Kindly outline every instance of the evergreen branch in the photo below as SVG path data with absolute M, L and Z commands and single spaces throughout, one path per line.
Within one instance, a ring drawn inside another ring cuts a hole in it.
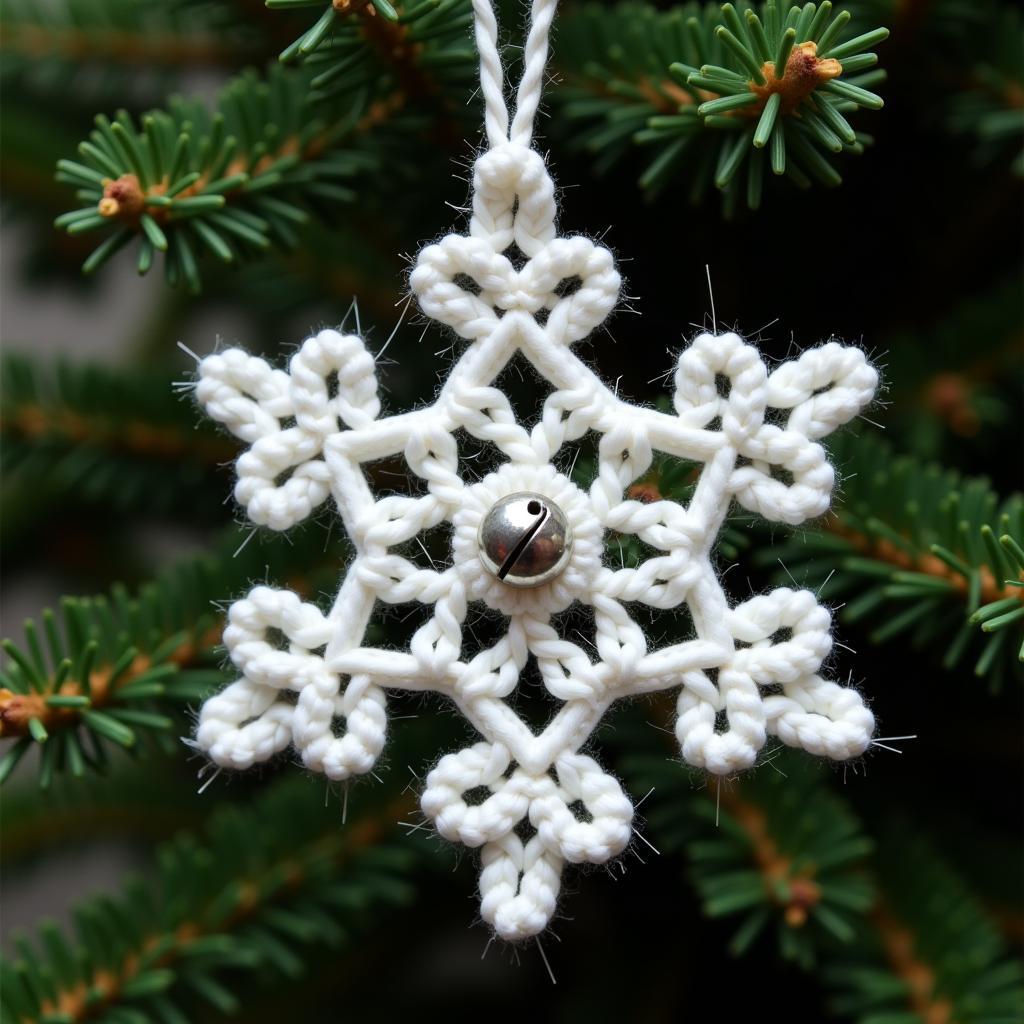
M 108 83 L 115 79 L 114 69 L 139 72 L 151 76 L 166 70 L 201 66 L 238 67 L 253 53 L 252 36 L 232 25 L 230 34 L 219 30 L 225 28 L 225 7 L 217 4 L 192 4 L 189 8 L 150 0 L 60 0 L 44 4 L 34 0 L 6 0 L 0 18 L 0 51 L 3 55 L 3 79 L 23 85 L 27 76 L 31 85 L 52 93 L 89 84 L 83 69 L 101 67 Z
M 699 202 L 712 182 L 723 194 L 726 213 L 734 212 L 742 201 L 753 210 L 760 206 L 768 170 L 806 189 L 815 181 L 830 187 L 842 182 L 830 159 L 832 153 L 861 153 L 869 139 L 854 131 L 846 117 L 860 108 L 880 109 L 883 100 L 867 89 L 885 78 L 881 72 L 860 73 L 877 63 L 876 55 L 865 50 L 889 36 L 882 27 L 839 42 L 851 17 L 847 11 L 832 17 L 831 2 L 779 8 L 773 0 L 756 7 L 724 5 L 719 12 L 692 3 L 665 13 L 633 4 L 621 6 L 613 16 L 602 8 L 588 9 L 567 23 L 570 86 L 563 104 L 566 117 L 584 127 L 576 142 L 601 156 L 601 167 L 608 167 L 636 144 L 657 150 L 639 182 L 654 194 L 670 183 L 684 156 L 698 167 L 690 188 L 692 201 Z
M 158 252 L 164 252 L 168 284 L 185 283 L 192 292 L 200 290 L 199 254 L 208 251 L 229 265 L 275 246 L 292 247 L 297 241 L 296 229 L 310 218 L 299 202 L 350 202 L 356 194 L 345 183 L 376 164 L 368 153 L 347 148 L 349 141 L 388 113 L 372 110 L 361 119 L 358 105 L 330 125 L 310 113 L 308 75 L 274 67 L 265 81 L 248 72 L 235 80 L 221 93 L 215 114 L 200 102 L 173 98 L 168 111 L 154 111 L 143 117 L 141 131 L 126 111 L 120 111 L 113 122 L 100 114 L 89 140 L 80 145 L 81 162 L 63 160 L 58 163 L 58 179 L 74 186 L 87 205 L 58 217 L 56 224 L 73 234 L 114 227 L 82 267 L 89 274 L 135 237 L 139 238 L 138 271 L 147 274 Z
M 89 774 L 78 780 L 68 774 L 57 774 L 44 800 L 32 780 L 26 784 L 10 783 L 3 789 L 0 857 L 8 871 L 37 863 L 50 852 L 76 842 L 95 842 L 107 839 L 152 845 L 168 839 L 187 828 L 193 828 L 209 815 L 209 802 L 196 799 L 195 770 L 184 760 L 182 744 L 176 743 L 168 758 L 154 757 L 142 762 L 130 757 L 119 758 L 105 775 Z
M 443 68 L 458 68 L 459 81 L 463 86 L 475 72 L 476 54 L 467 44 L 466 36 L 472 23 L 471 9 L 467 0 L 425 0 L 393 6 L 388 0 L 332 0 L 315 23 L 280 54 L 281 61 L 309 63 L 322 70 L 313 83 L 314 88 L 325 95 L 335 94 L 351 87 L 353 71 L 367 66 L 366 58 L 376 59 L 381 67 L 391 69 L 396 81 L 410 97 L 436 94 L 439 81 L 433 76 Z M 265 0 L 270 9 L 309 7 L 324 8 L 324 0 Z
M 7 486 L 7 500 L 37 488 L 42 480 L 55 502 L 82 497 L 121 509 L 143 504 L 149 513 L 191 502 L 199 485 L 210 479 L 212 468 L 232 458 L 236 448 L 204 421 L 197 424 L 194 408 L 171 391 L 168 371 L 110 369 L 97 364 L 74 364 L 62 361 L 44 366 L 29 356 L 7 354 L 0 365 L 0 434 L 3 440 L 0 468 Z
M 746 952 L 773 922 L 782 954 L 808 968 L 823 959 L 825 976 L 836 991 L 834 1010 L 863 1024 L 917 1024 L 926 1021 L 989 1024 L 1017 1019 L 1024 997 L 1024 977 L 1018 965 L 1008 960 L 999 933 L 958 878 L 939 861 L 921 838 L 908 840 L 905 823 L 876 850 L 847 805 L 829 789 L 825 770 L 785 751 L 732 785 L 694 797 L 678 764 L 658 758 L 630 758 L 628 772 L 653 788 L 648 828 L 661 847 L 686 849 L 690 872 L 709 916 L 733 918 L 740 922 L 729 949 L 735 956 Z M 680 802 L 688 802 L 693 814 L 680 814 Z
M 1024 976 L 1018 963 L 1008 957 L 1001 938 L 964 883 L 920 836 L 915 837 L 905 826 L 882 842 L 876 861 L 882 896 L 872 912 L 869 927 L 854 946 L 855 954 L 837 957 L 825 970 L 825 978 L 837 992 L 832 1001 L 836 1011 L 863 1024 L 918 1024 L 922 1021 L 992 1024 L 1019 1019 L 1024 1010 Z
M 735 956 L 746 952 L 767 927 L 774 925 L 781 954 L 807 968 L 815 961 L 817 947 L 834 942 L 847 943 L 854 937 L 856 923 L 871 907 L 874 893 L 863 867 L 872 845 L 847 805 L 828 789 L 824 770 L 784 750 L 767 757 L 758 770 L 745 774 L 736 784 L 720 779 L 697 797 L 690 795 L 691 784 L 676 762 L 647 758 L 627 761 L 645 785 L 654 787 L 648 825 L 661 846 L 686 849 L 692 878 L 709 917 L 731 917 L 739 922 L 729 948 Z M 679 815 L 679 801 L 689 801 L 690 815 Z
M 100 771 L 109 760 L 104 741 L 129 749 L 136 746 L 140 733 L 169 734 L 176 723 L 164 703 L 197 699 L 222 678 L 219 673 L 188 671 L 201 663 L 219 640 L 217 627 L 183 629 L 164 641 L 157 623 L 175 611 L 164 604 L 168 595 L 154 587 L 133 601 L 118 587 L 112 599 L 66 599 L 61 603 L 61 623 L 49 608 L 43 612 L 41 632 L 33 620 L 26 621 L 23 645 L 5 639 L 3 646 L 9 660 L 0 678 L 0 737 L 14 740 L 0 763 L 0 782 L 6 779 L 33 742 L 41 746 L 39 784 L 47 789 L 57 771 L 81 777 L 89 767 Z
M 875 644 L 906 636 L 914 645 L 942 649 L 945 668 L 957 667 L 972 646 L 979 649 L 973 672 L 999 687 L 1024 630 L 1024 591 L 1019 584 L 1024 561 L 1017 552 L 1024 535 L 1024 497 L 1016 494 L 1001 502 L 984 479 L 973 479 L 894 453 L 889 445 L 870 432 L 840 435 L 831 445 L 844 487 L 834 513 L 818 528 L 771 548 L 770 558 L 783 564 L 790 575 L 803 571 L 812 587 L 819 579 L 822 596 L 846 601 L 841 614 L 847 622 L 878 621 L 870 635 Z M 836 575 L 821 579 L 833 566 Z
M 50 924 L 42 925 L 35 943 L 22 936 L 16 940 L 17 958 L 3 964 L 2 1002 L 9 1019 L 20 1024 L 70 1024 L 88 1020 L 178 1022 L 194 1019 L 194 1007 L 207 1003 L 223 1015 L 234 1011 L 252 984 L 252 970 L 292 979 L 303 972 L 303 959 L 293 949 L 314 944 L 336 948 L 351 939 L 351 930 L 374 921 L 384 908 L 409 903 L 416 892 L 407 879 L 422 858 L 412 847 L 383 841 L 407 808 L 407 796 L 339 830 L 336 811 L 324 809 L 320 789 L 299 778 L 274 787 L 249 806 L 233 806 L 217 813 L 201 840 L 187 834 L 158 850 L 151 879 L 129 881 L 120 895 L 96 897 L 77 906 L 73 936 Z
M 280 60 L 287 61 L 305 58 L 330 42 L 347 18 L 357 18 L 371 26 L 379 20 L 386 25 L 398 26 L 400 19 L 398 10 L 387 0 L 330 0 L 325 7 L 323 0 L 264 0 L 270 10 L 291 10 L 310 7 L 319 8 L 321 13 L 311 28 L 305 31 L 281 53 Z M 400 47 L 405 43 L 404 35 L 399 28 L 383 38 L 389 38 L 391 43 Z
M 173 730 L 182 728 L 180 710 L 184 704 L 197 701 L 225 679 L 222 673 L 211 668 L 216 662 L 223 620 L 218 603 L 237 594 L 253 580 L 263 578 L 272 564 L 294 589 L 315 593 L 319 573 L 326 575 L 323 538 L 308 532 L 291 544 L 278 538 L 264 546 L 246 544 L 239 552 L 237 535 L 213 557 L 190 561 L 167 571 L 132 597 L 119 585 L 107 597 L 63 599 L 59 616 L 46 609 L 41 617 L 41 629 L 32 619 L 26 623 L 23 643 L 3 642 L 9 660 L 0 676 L 0 736 L 13 740 L 0 762 L 0 782 L 4 781 L 31 746 L 40 745 L 39 783 L 46 788 L 58 772 L 80 777 L 89 769 L 102 771 L 108 760 L 107 743 L 132 750 L 144 736 L 165 748 L 174 747 Z M 296 576 L 305 570 L 311 575 L 304 580 Z
M 981 163 L 987 164 L 1010 157 L 1014 173 L 1024 178 L 1024 19 L 1019 8 L 1000 5 L 997 10 L 985 12 L 982 59 L 978 60 L 977 50 L 969 56 L 975 62 L 968 79 L 951 99 L 947 123 L 955 133 L 972 137 L 977 145 L 976 155 Z
M 325 303 L 348 306 L 356 295 L 365 325 L 368 312 L 376 323 L 390 323 L 394 320 L 396 267 L 394 257 L 401 244 L 372 211 L 366 210 L 338 224 L 311 223 L 304 234 L 302 246 L 274 262 L 260 261 L 239 268 L 228 281 L 239 302 L 258 301 L 276 313 L 289 313 Z
M 465 110 L 464 93 L 472 87 L 476 72 L 476 55 L 467 39 L 473 18 L 468 0 L 421 0 L 394 6 L 387 0 L 333 0 L 322 12 L 316 23 L 279 54 L 284 63 L 303 63 L 314 75 L 311 82 L 313 100 L 347 96 L 371 86 L 388 97 L 387 101 L 395 110 L 414 104 L 431 110 L 442 144 L 451 149 L 458 145 L 466 132 L 460 112 Z M 323 0 L 266 0 L 270 9 L 324 8 Z
M 1024 297 L 1021 280 L 1015 275 L 957 304 L 922 335 L 920 329 L 896 331 L 883 337 L 879 347 L 886 352 L 887 375 L 901 386 L 890 396 L 895 404 L 887 413 L 887 426 L 897 432 L 906 446 L 921 457 L 950 457 L 950 441 L 979 438 L 983 433 L 991 442 L 987 447 L 998 448 L 1002 431 L 1014 442 L 1018 399 L 1024 384 L 1024 343 L 1020 315 Z M 975 447 L 971 455 L 981 454 Z

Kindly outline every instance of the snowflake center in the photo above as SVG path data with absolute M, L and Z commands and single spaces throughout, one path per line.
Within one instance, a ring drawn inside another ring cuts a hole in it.
M 564 570 L 571 555 L 573 539 L 571 526 L 561 508 L 545 496 L 531 492 L 516 492 L 496 502 L 481 521 L 478 538 L 482 562 L 488 571 L 511 587 L 536 587 L 550 581 Z

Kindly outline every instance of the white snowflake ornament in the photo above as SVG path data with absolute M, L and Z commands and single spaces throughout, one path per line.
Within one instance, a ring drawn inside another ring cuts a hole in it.
M 230 608 L 223 640 L 241 677 L 203 704 L 196 739 L 217 765 L 245 769 L 293 746 L 305 766 L 338 781 L 369 772 L 386 743 L 386 690 L 435 691 L 447 697 L 481 735 L 480 743 L 442 758 L 427 777 L 420 807 L 443 837 L 481 849 L 481 912 L 502 938 L 519 939 L 542 932 L 555 910 L 564 862 L 604 863 L 621 853 L 631 840 L 633 808 L 618 781 L 582 750 L 614 700 L 664 690 L 679 690 L 676 732 L 684 761 L 722 776 L 753 765 L 768 736 L 832 759 L 857 757 L 869 746 L 875 721 L 858 693 L 817 674 L 831 647 L 830 616 L 810 592 L 780 588 L 730 607 L 711 562 L 712 548 L 732 501 L 770 520 L 796 525 L 827 510 L 835 476 L 817 440 L 852 418 L 872 399 L 878 376 L 859 349 L 827 343 L 769 372 L 756 349 L 734 334 L 702 334 L 678 357 L 672 415 L 619 399 L 571 350 L 615 308 L 621 284 L 610 251 L 586 238 L 556 236 L 554 187 L 541 156 L 529 146 L 555 0 L 535 0 L 514 121 L 509 129 L 489 0 L 474 0 L 489 149 L 476 160 L 469 234 L 448 236 L 420 252 L 410 283 L 424 313 L 470 341 L 431 406 L 381 419 L 374 360 L 359 337 L 326 330 L 304 342 L 285 373 L 236 348 L 203 359 L 197 393 L 207 412 L 251 446 L 238 458 L 236 496 L 254 523 L 285 531 L 333 497 L 356 553 L 328 615 L 291 592 L 260 585 Z M 629 498 L 629 489 L 649 468 L 656 451 L 702 467 L 688 506 L 665 498 L 646 503 Z M 531 430 L 519 422 L 496 379 L 519 352 L 552 387 Z M 430 605 L 434 610 L 403 651 L 367 644 L 367 626 L 379 602 Z M 525 723 L 509 702 L 531 657 L 558 711 L 538 734 Z M 652 646 L 628 606 L 689 610 L 694 637 Z M 374 498 L 367 463 L 401 455 L 425 493 Z M 597 475 L 586 491 L 557 469 L 559 452 L 590 432 L 599 436 Z M 447 563 L 419 566 L 395 550 L 445 522 L 451 526 Z M 497 466 L 475 482 L 462 479 L 457 431 L 491 445 Z M 593 645 L 588 649 L 560 634 L 552 617 L 578 603 L 593 609 Z M 656 553 L 631 569 L 604 560 L 608 533 L 634 536 Z M 468 641 L 467 614 L 482 604 L 501 617 L 505 634 L 483 650 Z M 514 246 L 526 260 L 517 266 L 507 254 Z

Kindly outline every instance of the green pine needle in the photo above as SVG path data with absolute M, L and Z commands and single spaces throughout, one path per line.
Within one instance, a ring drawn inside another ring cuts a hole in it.
M 992 920 L 961 876 L 939 857 L 940 844 L 930 842 L 904 820 L 885 829 L 874 862 L 880 893 L 877 911 L 856 933 L 852 942 L 832 956 L 822 975 L 832 992 L 832 1009 L 839 1017 L 878 1022 L 926 1019 L 933 1011 L 951 1021 L 1009 1021 L 1018 1018 L 1024 1003 L 1024 972 L 1008 951 Z
M 638 4 L 588 9 L 567 17 L 561 29 L 569 86 L 555 93 L 578 145 L 594 153 L 600 170 L 623 158 L 635 143 L 656 150 L 640 184 L 653 193 L 667 186 L 682 165 L 682 152 L 691 153 L 690 166 L 706 165 L 692 156 L 706 153 L 727 210 L 762 205 L 765 163 L 759 159 L 747 159 L 751 147 L 769 150 L 772 172 L 806 188 L 814 181 L 833 187 L 842 181 L 831 162 L 834 154 L 858 154 L 864 149 L 846 118 L 860 107 L 877 109 L 883 101 L 864 87 L 870 80 L 859 72 L 877 64 L 877 56 L 864 52 L 889 36 L 886 28 L 873 29 L 841 43 L 851 17 L 844 10 L 833 15 L 831 3 L 786 8 L 771 1 L 752 7 L 687 4 L 663 13 Z M 707 186 L 697 178 L 692 195 L 699 203 Z
M 842 499 L 822 526 L 772 548 L 769 561 L 781 560 L 791 574 L 827 598 L 841 594 L 847 603 L 841 614 L 852 622 L 873 621 L 879 623 L 870 635 L 875 643 L 904 639 L 923 649 L 932 649 L 948 668 L 957 665 L 972 646 L 980 652 L 975 668 L 996 688 L 1012 670 L 1009 657 L 996 656 L 1004 649 L 1018 659 L 1024 639 L 1024 616 L 1015 613 L 1024 606 L 1024 556 L 1020 541 L 1024 540 L 1024 496 L 1014 494 L 1001 501 L 984 480 L 968 479 L 905 455 L 898 455 L 872 431 L 838 435 L 829 445 L 844 478 Z M 839 566 L 826 581 L 824 574 Z
M 168 109 L 149 112 L 139 125 L 123 110 L 113 122 L 101 115 L 89 140 L 80 146 L 80 161 L 60 160 L 56 179 L 76 187 L 86 205 L 57 218 L 54 225 L 72 234 L 114 229 L 84 262 L 83 271 L 92 273 L 135 237 L 141 240 L 136 266 L 140 275 L 150 272 L 156 252 L 163 253 L 167 282 L 184 284 L 192 293 L 201 289 L 201 272 L 197 254 L 209 250 L 223 263 L 238 263 L 273 246 L 288 248 L 296 236 L 281 220 L 301 222 L 306 215 L 295 199 L 329 198 L 333 202 L 349 202 L 355 193 L 336 188 L 336 181 L 353 179 L 374 165 L 366 153 L 355 151 L 354 117 L 347 115 L 335 124 L 324 124 L 312 111 L 308 74 L 274 67 L 265 80 L 246 72 L 223 89 L 213 113 L 202 102 L 173 99 Z
M 363 801 L 361 817 L 340 830 L 336 807 L 324 807 L 321 789 L 300 778 L 272 787 L 251 804 L 223 808 L 200 834 L 183 834 L 161 846 L 145 879 L 129 878 L 117 895 L 92 897 L 75 907 L 73 928 L 43 922 L 34 942 L 22 935 L 13 944 L 11 956 L 0 962 L 0 1003 L 4 1020 L 56 1022 L 60 1017 L 41 1008 L 86 999 L 89 1018 L 137 1024 L 175 1024 L 195 1019 L 195 997 L 213 1006 L 218 1015 L 237 1012 L 252 993 L 254 972 L 283 979 L 304 974 L 302 947 L 344 945 L 356 930 L 377 925 L 385 912 L 411 904 L 417 891 L 412 879 L 438 859 L 429 846 L 376 840 L 377 833 L 405 811 L 395 801 Z
M 3 641 L 8 660 L 1 684 L 10 694 L 0 694 L 0 739 L 10 743 L 0 759 L 0 779 L 8 777 L 31 742 L 59 751 L 40 761 L 40 783 L 45 784 L 67 771 L 76 776 L 102 768 L 102 761 L 82 753 L 95 746 L 101 758 L 105 742 L 130 749 L 142 748 L 141 739 L 184 734 L 189 727 L 183 712 L 227 680 L 219 668 L 221 619 L 216 607 L 226 594 L 241 593 L 272 564 L 295 580 L 296 573 L 307 572 L 312 593 L 333 582 L 329 560 L 325 562 L 323 540 L 312 533 L 306 540 L 277 538 L 239 548 L 239 535 L 234 528 L 211 553 L 171 568 L 133 596 L 116 586 L 108 597 L 64 599 L 58 616 L 47 609 L 41 616 L 46 643 L 44 651 L 35 623 L 26 622 L 24 642 Z M 345 542 L 338 541 L 338 557 L 344 557 Z
M 738 955 L 745 953 L 764 928 L 774 923 L 783 956 L 809 968 L 830 945 L 829 937 L 847 943 L 871 906 L 874 894 L 863 868 L 873 845 L 847 804 L 829 789 L 827 772 L 798 753 L 776 751 L 756 770 L 737 780 L 710 779 L 701 793 L 693 794 L 693 783 L 673 760 L 650 757 L 627 757 L 627 770 L 638 777 L 637 790 L 652 789 L 645 828 L 660 850 L 684 849 L 690 864 L 690 874 L 708 916 L 733 918 L 737 924 L 730 947 Z

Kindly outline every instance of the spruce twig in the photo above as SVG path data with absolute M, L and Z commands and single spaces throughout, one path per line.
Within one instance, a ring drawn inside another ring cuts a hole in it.
M 565 90 L 564 111 L 569 120 L 584 127 L 576 142 L 601 155 L 601 167 L 608 167 L 636 143 L 657 151 L 639 182 L 654 194 L 668 185 L 685 161 L 696 168 L 689 182 L 691 199 L 698 203 L 711 183 L 722 192 L 727 214 L 742 204 L 758 209 L 769 177 L 785 175 L 799 187 L 839 185 L 841 178 L 831 162 L 834 153 L 860 154 L 871 140 L 853 129 L 846 117 L 860 108 L 880 109 L 883 100 L 868 89 L 884 79 L 869 48 L 889 36 L 883 27 L 840 41 L 851 17 L 847 11 L 833 15 L 832 3 L 785 6 L 770 0 L 753 8 L 691 4 L 663 13 L 641 5 L 625 5 L 610 15 L 603 7 L 586 10 L 567 22 L 569 89 Z
M 165 253 L 166 276 L 170 284 L 184 283 L 194 293 L 201 288 L 198 256 L 206 251 L 228 265 L 276 246 L 288 247 L 297 243 L 296 231 L 310 219 L 302 201 L 350 202 L 356 195 L 347 183 L 377 164 L 367 152 L 352 148 L 352 142 L 386 116 L 386 111 L 361 117 L 357 107 L 329 124 L 309 110 L 308 75 L 275 67 L 264 82 L 251 72 L 239 77 L 221 93 L 216 114 L 197 101 L 173 100 L 168 111 L 153 111 L 142 118 L 141 127 L 123 110 L 112 121 L 100 115 L 89 140 L 79 146 L 81 161 L 60 160 L 57 178 L 74 186 L 87 205 L 57 218 L 56 225 L 74 234 L 114 228 L 82 266 L 90 274 L 135 237 L 140 240 L 136 264 L 140 275 L 149 272 L 159 252 Z
M 223 1015 L 237 1010 L 251 985 L 253 969 L 288 978 L 302 973 L 302 959 L 292 950 L 315 943 L 335 949 L 351 937 L 351 929 L 373 922 L 384 908 L 410 903 L 416 892 L 409 879 L 426 857 L 408 844 L 392 845 L 386 839 L 406 810 L 410 797 L 399 797 L 339 830 L 335 809 L 325 810 L 319 788 L 297 778 L 269 789 L 251 806 L 225 808 L 215 816 L 202 837 L 187 834 L 159 848 L 149 879 L 131 878 L 118 896 L 93 898 L 77 905 L 73 934 L 50 923 L 42 924 L 35 944 L 19 935 L 16 956 L 2 963 L 4 1017 L 20 1024 L 101 1019 L 163 1022 L 191 1020 L 205 1002 Z
M 690 863 L 690 874 L 708 916 L 734 918 L 738 924 L 729 948 L 734 955 L 745 954 L 765 930 L 774 930 L 781 955 L 809 969 L 830 942 L 848 943 L 855 933 L 855 925 L 871 908 L 874 891 L 863 869 L 873 845 L 849 807 L 826 786 L 827 773 L 798 753 L 775 751 L 757 769 L 737 779 L 711 779 L 700 793 L 691 796 L 692 782 L 677 762 L 651 758 L 626 760 L 630 770 L 640 775 L 639 787 L 655 787 L 647 814 L 651 832 L 663 849 L 684 849 Z M 679 800 L 688 801 L 688 814 L 679 814 Z
M 835 993 L 831 1002 L 836 1011 L 863 1024 L 873 1021 L 1011 1021 L 1024 1010 L 1024 976 L 1018 963 L 1009 958 L 998 933 L 963 880 L 941 858 L 924 836 L 909 834 L 905 822 L 884 836 L 874 863 L 880 886 L 879 898 L 855 943 L 834 957 L 823 974 Z
M 52 501 L 65 508 L 84 503 L 102 503 L 116 509 L 144 508 L 149 514 L 193 504 L 197 489 L 212 478 L 215 468 L 231 459 L 236 448 L 205 422 L 197 422 L 193 407 L 170 388 L 171 369 L 118 370 L 91 363 L 58 362 L 48 365 L 33 357 L 9 354 L 0 363 L 0 437 L 0 469 L 5 481 L 5 502 L 9 504 L 37 494 L 42 480 Z
M 837 436 L 830 445 L 842 484 L 833 512 L 815 529 L 776 546 L 764 556 L 766 562 L 783 562 L 787 570 L 829 599 L 845 602 L 841 614 L 848 623 L 874 623 L 870 635 L 876 644 L 907 636 L 914 645 L 936 651 L 947 670 L 956 667 L 975 649 L 974 673 L 998 689 L 1014 661 L 1022 656 L 1021 634 L 1024 629 L 1024 591 L 1019 584 L 1024 568 L 1015 551 L 1024 537 L 1024 496 L 1012 495 L 1001 502 L 986 480 L 969 478 L 899 453 L 869 430 Z M 825 581 L 822 566 L 839 570 Z
M 45 609 L 38 623 L 26 621 L 23 642 L 3 641 L 8 661 L 0 675 L 0 736 L 10 740 L 0 762 L 0 781 L 6 780 L 31 745 L 40 746 L 39 784 L 47 788 L 56 774 L 84 775 L 88 771 L 102 771 L 108 759 L 107 743 L 133 750 L 144 736 L 163 747 L 176 748 L 172 733 L 186 729 L 180 709 L 196 702 L 226 680 L 217 666 L 223 619 L 220 603 L 233 598 L 268 572 L 268 561 L 280 568 L 280 576 L 301 592 L 314 592 L 325 575 L 323 538 L 312 536 L 292 544 L 277 538 L 263 545 L 247 544 L 241 550 L 234 530 L 213 556 L 190 560 L 168 570 L 133 596 L 123 587 L 114 587 L 108 597 L 63 599 L 59 615 Z

